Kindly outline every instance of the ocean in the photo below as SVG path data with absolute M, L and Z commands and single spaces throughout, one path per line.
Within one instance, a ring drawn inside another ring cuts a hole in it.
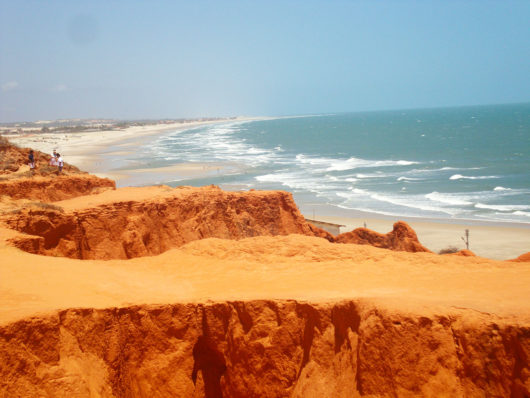
M 148 183 L 198 186 L 214 184 L 226 189 L 279 189 L 292 192 L 297 203 L 306 213 L 316 206 L 335 210 L 336 215 L 349 210 L 399 217 L 417 217 L 446 220 L 470 220 L 530 223 L 530 104 L 504 105 L 330 114 L 275 118 L 248 122 L 230 122 L 175 132 L 167 132 L 139 148 L 129 160 L 136 167 L 161 167 L 186 162 L 209 163 L 217 166 L 204 178 L 187 179 L 177 175 Z

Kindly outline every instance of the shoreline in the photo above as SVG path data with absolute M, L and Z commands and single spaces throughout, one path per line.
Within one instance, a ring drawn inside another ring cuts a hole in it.
M 65 161 L 97 176 L 110 178 L 116 181 L 117 187 L 150 185 L 158 185 L 157 181 L 168 181 L 171 177 L 175 183 L 182 180 L 208 177 L 238 168 L 237 164 L 213 162 L 177 163 L 169 166 L 149 168 L 142 164 L 134 165 L 126 158 L 134 152 L 135 148 L 168 131 L 181 131 L 205 125 L 252 121 L 270 119 L 266 117 L 238 117 L 238 118 L 211 121 L 135 126 L 122 130 L 114 130 L 72 133 L 46 133 L 12 137 L 8 137 L 13 143 L 51 153 L 55 147 L 65 157 Z M 421 243 L 434 252 L 452 246 L 465 250 L 465 244 L 461 239 L 466 229 L 470 229 L 470 249 L 478 256 L 499 260 L 513 259 L 530 250 L 530 223 L 523 223 L 485 220 L 435 219 L 416 217 L 393 216 L 335 207 L 327 204 L 301 200 L 292 193 L 301 212 L 306 218 L 345 225 L 341 232 L 347 232 L 367 224 L 367 228 L 380 233 L 391 232 L 393 223 L 400 220 L 408 223 L 416 232 Z M 223 187 L 223 189 L 238 190 L 233 187 Z
M 425 219 L 412 220 L 408 218 L 398 217 L 391 219 L 365 218 L 355 218 L 340 216 L 316 216 L 317 220 L 331 223 L 344 225 L 339 232 L 344 233 L 363 227 L 365 222 L 368 229 L 384 234 L 392 231 L 393 224 L 398 221 L 406 221 L 416 233 L 421 244 L 436 253 L 443 249 L 454 247 L 460 250 L 467 249 L 462 239 L 466 229 L 469 230 L 469 249 L 477 256 L 495 260 L 509 260 L 514 259 L 530 250 L 528 243 L 530 239 L 530 229 L 498 225 L 470 225 L 462 223 L 453 223 L 435 222 Z M 308 214 L 303 214 L 307 219 L 313 218 Z
M 478 220 L 442 219 L 435 219 L 418 217 L 391 216 L 348 209 L 341 209 L 325 204 L 300 204 L 299 208 L 305 218 L 343 225 L 340 229 L 341 233 L 347 232 L 363 227 L 365 222 L 367 228 L 382 234 L 392 231 L 393 224 L 398 221 L 404 221 L 411 226 L 416 233 L 421 244 L 436 253 L 449 247 L 455 247 L 459 250 L 467 249 L 462 238 L 465 234 L 465 229 L 469 230 L 470 250 L 478 256 L 496 260 L 510 260 L 530 251 L 530 224 L 526 224 L 511 222 L 499 222 Z
M 24 147 L 30 147 L 46 153 L 51 153 L 55 149 L 62 155 L 66 162 L 97 176 L 110 178 L 116 180 L 118 187 L 120 180 L 129 178 L 127 173 L 133 173 L 137 168 L 132 168 L 124 170 L 119 170 L 120 156 L 124 157 L 134 152 L 134 148 L 150 140 L 155 136 L 171 131 L 182 131 L 206 125 L 263 120 L 269 119 L 269 117 L 237 117 L 224 119 L 165 124 L 161 123 L 141 126 L 133 126 L 120 130 L 109 130 L 68 133 L 34 133 L 22 135 L 5 135 L 13 144 Z M 140 168 L 145 169 L 144 164 Z
M 503 221 L 456 218 L 439 218 L 415 216 L 394 215 L 390 215 L 360 210 L 343 208 L 323 203 L 305 203 L 299 206 L 303 214 L 307 214 L 309 218 L 313 217 L 312 211 L 315 211 L 316 218 L 321 217 L 326 218 L 330 217 L 351 219 L 360 220 L 366 220 L 370 219 L 374 220 L 383 221 L 400 220 L 409 223 L 426 222 L 434 224 L 461 225 L 472 227 L 475 226 L 496 226 L 509 228 L 526 229 L 530 230 L 530 223 L 526 223 L 514 221 Z M 530 248 L 530 240 L 529 242 L 529 250 Z

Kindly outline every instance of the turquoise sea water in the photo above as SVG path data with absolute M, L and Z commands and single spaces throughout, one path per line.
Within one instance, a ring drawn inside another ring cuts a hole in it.
M 339 209 L 350 209 L 395 216 L 504 221 L 530 223 L 530 104 L 336 114 L 282 118 L 241 123 L 237 122 L 202 127 L 180 132 L 170 132 L 158 137 L 155 141 L 139 149 L 132 161 L 152 167 L 166 166 L 182 162 L 210 162 L 222 165 L 218 173 L 202 179 L 186 180 L 176 178 L 149 182 L 173 185 L 199 185 L 215 184 L 227 189 L 281 189 L 293 192 L 297 204 L 320 203 Z

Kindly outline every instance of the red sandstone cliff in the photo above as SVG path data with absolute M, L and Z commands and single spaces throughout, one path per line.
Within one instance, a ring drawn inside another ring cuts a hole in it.
M 358 228 L 350 232 L 341 234 L 335 237 L 334 241 L 338 243 L 350 243 L 367 245 L 401 251 L 416 252 L 429 252 L 430 250 L 421 245 L 414 230 L 409 225 L 401 221 L 394 223 L 392 231 L 386 234 L 381 234 L 365 228 Z
M 27 235 L 13 239 L 13 243 L 24 250 L 39 254 L 85 259 L 123 259 L 151 255 L 156 255 L 194 240 L 212 237 L 227 239 L 239 239 L 247 237 L 299 234 L 332 238 L 330 234 L 307 223 L 297 208 L 290 193 L 278 191 L 226 192 L 214 187 L 173 189 L 167 188 L 143 188 L 147 196 L 141 200 L 126 200 L 120 192 L 108 196 L 109 200 L 97 206 L 87 207 L 85 201 L 76 201 L 77 205 L 69 210 L 27 208 L 3 217 L 5 225 Z M 59 202 L 58 206 L 70 206 L 67 202 Z
M 42 177 L 40 176 L 11 179 L 0 181 L 0 196 L 5 195 L 15 199 L 28 199 L 37 200 L 45 202 L 52 202 L 100 192 L 105 189 L 115 189 L 115 182 L 106 178 L 101 178 L 87 174 L 77 174 L 73 175 L 67 175 Z
M 181 304 L 104 309 L 69 309 L 52 316 L 22 320 L 0 328 L 0 396 L 9 397 L 51 396 L 56 397 L 274 397 L 403 397 L 407 396 L 452 397 L 524 397 L 530 395 L 530 327 L 510 325 L 491 316 L 479 316 L 471 310 L 454 310 L 449 314 L 413 315 L 386 310 L 367 301 L 349 300 L 332 304 L 317 304 L 271 300 L 207 304 Z
M 151 255 L 156 255 L 194 240 L 212 237 L 227 239 L 239 239 L 247 237 L 298 234 L 321 237 L 333 242 L 342 243 L 368 244 L 377 247 L 410 252 L 429 251 L 420 244 L 414 231 L 405 222 L 397 222 L 391 232 L 385 235 L 362 228 L 335 237 L 305 221 L 289 193 L 278 191 L 225 192 L 215 187 L 170 189 L 166 188 L 147 187 L 136 190 L 133 197 L 137 197 L 137 192 L 146 191 L 139 199 L 128 199 L 127 192 L 122 190 L 93 206 L 86 205 L 86 201 L 65 202 L 58 203 L 59 208 L 26 208 L 3 217 L 4 223 L 9 227 L 25 234 L 12 240 L 15 246 L 33 253 L 84 259 L 95 259 L 130 258 Z M 3 192 L 16 198 L 21 197 L 54 200 L 87 194 L 105 188 L 113 188 L 112 181 L 91 176 L 79 176 L 21 179 L 0 183 Z M 67 206 L 66 211 L 60 206 Z
M 84 259 L 95 259 L 130 258 L 151 255 L 156 255 L 194 240 L 212 237 L 227 239 L 239 239 L 247 237 L 285 235 L 294 233 L 324 238 L 331 242 L 362 244 L 399 251 L 424 252 L 430 251 L 420 244 L 414 231 L 404 222 L 395 222 L 393 230 L 386 235 L 362 228 L 335 237 L 305 221 L 289 193 L 278 191 L 225 192 L 215 187 L 194 188 L 184 187 L 179 189 L 147 187 L 137 190 L 132 196 L 137 197 L 137 192 L 146 191 L 140 198 L 128 200 L 126 191 L 121 191 L 96 205 L 89 206 L 83 201 L 57 203 L 69 207 L 65 212 L 62 208 L 27 208 L 3 217 L 4 223 L 9 227 L 25 234 L 12 240 L 15 246 L 33 253 Z M 54 177 L 50 180 L 22 179 L 5 182 L 5 192 L 10 193 L 15 197 L 23 196 L 49 200 L 77 196 L 113 186 L 112 181 L 91 176 Z M 48 189 L 48 182 L 53 189 Z

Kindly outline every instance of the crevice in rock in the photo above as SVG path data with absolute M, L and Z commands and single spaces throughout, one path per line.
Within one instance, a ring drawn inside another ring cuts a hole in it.
M 314 338 L 315 328 L 321 330 L 320 315 L 317 309 L 311 305 L 305 304 L 296 304 L 296 312 L 298 316 L 304 318 L 305 322 L 302 340 L 303 355 L 299 370 L 296 377 L 299 378 L 304 368 L 308 362 L 310 357 L 310 353 Z
M 196 384 L 198 372 L 201 371 L 204 384 L 204 392 L 206 398 L 222 398 L 221 379 L 227 368 L 225 359 L 221 352 L 214 345 L 209 336 L 209 329 L 204 308 L 202 310 L 202 335 L 198 337 L 193 349 L 194 364 L 191 376 L 194 384 Z

